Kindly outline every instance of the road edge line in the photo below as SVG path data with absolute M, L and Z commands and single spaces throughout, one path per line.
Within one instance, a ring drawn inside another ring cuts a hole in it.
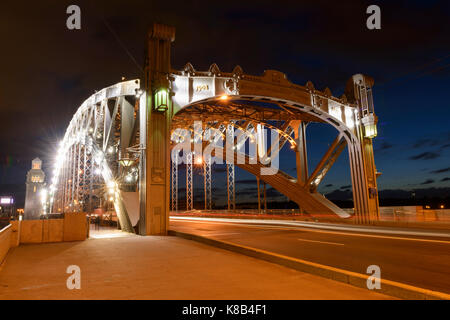
M 225 241 L 173 230 L 168 230 L 169 235 L 177 236 L 186 239 L 191 240 L 255 258 L 290 268 L 295 270 L 320 276 L 326 278 L 369 290 L 367 287 L 367 280 L 370 275 L 367 275 L 341 269 L 320 264 L 275 253 L 270 252 L 260 249 L 254 248 Z M 413 286 L 389 280 L 381 279 L 381 289 L 371 290 L 375 292 L 384 294 L 403 299 L 414 300 L 450 300 L 450 295 L 442 292 L 434 291 Z

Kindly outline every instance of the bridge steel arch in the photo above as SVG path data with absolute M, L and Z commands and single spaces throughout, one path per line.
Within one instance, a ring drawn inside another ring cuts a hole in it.
M 234 153 L 233 158 L 243 157 L 248 162 L 238 164 L 295 201 L 310 214 L 331 213 L 348 218 L 346 213 L 316 192 L 317 187 L 343 149 L 347 146 L 351 169 L 355 214 L 359 223 L 369 223 L 378 219 L 377 175 L 374 162 L 372 140 L 376 135 L 377 118 L 374 112 L 372 92 L 373 80 L 361 74 L 355 75 L 347 82 L 345 94 L 339 98 L 333 96 L 329 89 L 316 90 L 310 81 L 304 86 L 292 84 L 282 72 L 267 69 L 262 76 L 247 75 L 238 65 L 231 73 L 222 72 L 215 63 L 205 72 L 196 71 L 189 62 L 181 71 L 171 68 L 171 45 L 175 38 L 175 29 L 164 25 L 154 24 L 149 30 L 145 75 L 142 87 L 139 80 L 124 81 L 95 93 L 80 106 L 69 125 L 57 154 L 50 192 L 52 212 L 91 212 L 106 193 L 111 199 L 123 230 L 144 235 L 167 234 L 171 199 L 170 192 L 176 190 L 178 183 L 170 180 L 171 172 L 177 172 L 171 165 L 171 135 L 177 127 L 192 130 L 193 121 L 200 120 L 204 123 L 203 131 L 213 127 L 221 128 L 223 136 L 227 127 L 246 128 L 256 134 L 261 127 L 275 127 L 281 134 L 278 149 L 269 149 L 259 157 L 266 159 L 279 152 L 284 145 L 290 144 L 296 152 L 297 178 L 281 172 L 269 177 L 258 174 L 265 164 L 251 165 L 249 155 Z M 310 174 L 307 166 L 306 127 L 309 122 L 324 122 L 336 128 L 338 136 L 315 169 Z M 214 156 L 225 158 L 219 147 Z
M 379 211 L 377 194 L 376 173 L 373 156 L 372 138 L 376 135 L 376 117 L 374 113 L 372 91 L 373 79 L 359 74 L 352 77 L 347 84 L 346 93 L 340 98 L 333 97 L 329 89 L 322 91 L 316 90 L 310 81 L 304 86 L 292 84 L 282 72 L 267 69 L 262 76 L 246 75 L 238 65 L 231 73 L 221 72 L 215 63 L 205 72 L 196 71 L 189 62 L 183 70 L 171 74 L 173 101 L 176 112 L 174 119 L 174 126 L 183 127 L 188 126 L 194 121 L 210 122 L 218 119 L 223 122 L 239 120 L 250 120 L 268 125 L 267 120 L 281 120 L 294 122 L 294 127 L 286 124 L 284 130 L 279 129 L 283 133 L 289 128 L 289 135 L 294 132 L 298 142 L 296 148 L 298 178 L 296 188 L 292 189 L 290 183 L 295 179 L 289 178 L 283 183 L 290 188 L 278 188 L 274 185 L 273 177 L 262 176 L 247 166 L 242 166 L 286 195 L 291 193 L 290 199 L 296 199 L 289 190 L 295 190 L 299 193 L 309 193 L 310 197 L 300 197 L 296 202 L 303 208 L 307 202 L 317 202 L 312 205 L 306 205 L 308 212 L 314 214 L 321 213 L 325 214 L 334 213 L 342 217 L 349 217 L 346 213 L 316 193 L 316 188 L 346 145 L 349 155 L 355 210 L 355 215 L 360 223 L 366 223 L 377 220 Z M 332 126 L 339 132 L 338 136 L 315 170 L 308 176 L 305 140 L 305 124 L 311 122 L 323 122 Z M 265 110 L 261 108 L 264 119 L 251 118 L 257 111 L 247 106 L 253 102 L 273 105 Z M 277 107 L 283 112 L 273 112 L 273 106 Z
M 124 194 L 120 189 L 128 186 L 119 186 L 116 181 L 122 179 L 126 170 L 119 160 L 127 156 L 127 149 L 134 144 L 138 133 L 138 123 L 136 119 L 136 111 L 141 99 L 136 97 L 140 89 L 140 80 L 132 80 L 119 83 L 97 92 L 82 103 L 71 120 L 58 149 L 50 189 L 50 205 L 52 212 L 58 213 L 73 212 L 85 212 L 92 213 L 95 207 L 104 202 L 111 202 L 118 217 L 122 229 L 133 233 L 132 221 L 137 219 L 134 214 L 128 213 L 123 200 Z M 128 189 L 133 189 L 133 181 L 129 182 Z

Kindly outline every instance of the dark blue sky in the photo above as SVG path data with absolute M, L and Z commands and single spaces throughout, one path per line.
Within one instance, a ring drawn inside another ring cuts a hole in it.
M 79 32 L 66 30 L 66 8 L 73 1 L 41 1 L 37 3 L 6 2 L 0 12 L 0 34 L 2 41 L 0 65 L 3 75 L 0 80 L 0 194 L 24 189 L 25 174 L 33 157 L 38 156 L 49 166 L 55 148 L 76 109 L 94 91 L 117 82 L 125 75 L 128 79 L 141 77 L 139 69 L 129 55 L 133 56 L 139 65 L 143 65 L 146 28 L 154 21 L 173 25 L 178 29 L 173 51 L 173 67 L 180 68 L 189 60 L 198 70 L 206 70 L 214 61 L 223 71 L 231 71 L 237 63 L 248 73 L 257 75 L 268 69 L 276 69 L 286 73 L 292 82 L 303 84 L 310 79 L 319 90 L 329 86 L 335 96 L 340 96 L 349 77 L 356 73 L 366 73 L 374 78 L 375 110 L 379 118 L 378 136 L 375 140 L 375 158 L 377 167 L 383 174 L 379 179 L 379 189 L 450 188 L 450 108 L 447 96 L 450 88 L 450 6 L 448 1 L 213 1 L 158 2 L 148 1 L 76 1 L 82 12 L 82 28 Z M 344 153 L 321 186 L 320 191 L 326 193 L 350 184 L 347 159 Z M 317 161 L 333 137 L 333 130 L 317 125 L 309 128 L 311 162 Z M 366 28 L 366 9 L 369 4 L 377 4 L 381 7 L 382 29 L 371 31 Z M 294 163 L 286 158 L 281 169 L 289 171 Z

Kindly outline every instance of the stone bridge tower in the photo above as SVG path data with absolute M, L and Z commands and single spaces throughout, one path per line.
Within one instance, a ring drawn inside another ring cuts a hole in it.
M 30 220 L 35 219 L 39 219 L 41 214 L 43 213 L 43 210 L 41 198 L 41 193 L 45 186 L 45 174 L 42 168 L 42 162 L 39 158 L 35 158 L 32 162 L 32 168 L 28 171 L 27 175 L 26 186 L 26 193 L 24 213 L 24 219 Z

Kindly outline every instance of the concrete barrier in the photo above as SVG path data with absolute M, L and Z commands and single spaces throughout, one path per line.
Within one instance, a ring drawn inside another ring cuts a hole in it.
M 42 243 L 43 235 L 43 225 L 42 220 L 23 220 L 21 222 L 20 239 L 20 243 Z
M 11 225 L 9 225 L 0 230 L 0 265 L 2 264 L 11 246 L 11 236 L 12 230 Z
M 65 214 L 64 219 L 23 220 L 11 221 L 9 225 L 0 230 L 0 267 L 2 264 L 10 248 L 17 247 L 20 243 L 29 244 L 85 240 L 88 236 L 89 226 L 86 219 L 86 215 L 82 213 L 72 213 L 70 214 Z
M 20 220 L 16 220 L 14 221 L 10 221 L 12 231 L 11 234 L 11 239 L 10 245 L 11 247 L 15 247 L 19 246 L 20 242 L 21 223 L 21 221 Z
M 63 241 L 78 241 L 85 240 L 87 236 L 88 232 L 88 227 L 87 221 L 86 214 L 80 213 L 66 213 L 64 216 L 64 234 Z
M 62 242 L 64 238 L 64 220 L 62 219 L 50 219 L 48 220 L 42 220 L 43 226 L 43 235 L 42 242 L 46 243 L 49 242 Z
M 82 213 L 68 213 L 64 215 L 64 219 L 52 219 L 32 220 L 14 221 L 14 234 L 12 241 L 18 246 L 19 242 L 25 244 L 40 243 L 47 243 L 69 241 L 78 241 L 85 240 L 87 236 L 88 225 L 86 219 L 86 215 Z M 20 239 L 18 243 L 16 240 Z

